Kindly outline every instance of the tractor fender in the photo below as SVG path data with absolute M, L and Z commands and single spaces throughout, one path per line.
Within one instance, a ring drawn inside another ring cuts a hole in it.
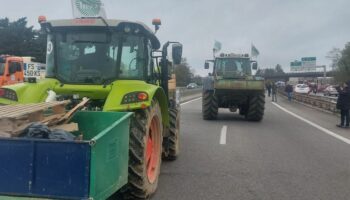
M 35 83 L 26 83 L 28 82 L 5 86 L 2 88 L 6 89 L 11 90 L 15 92 L 17 96 L 17 101 L 13 101 L 5 98 L 0 98 L 0 104 L 16 104 L 35 103 L 44 102 L 48 95 L 48 90 L 53 90 L 55 86 L 55 85 L 59 84 L 57 80 L 53 79 L 43 79 Z
M 213 76 L 209 76 L 204 78 L 203 79 L 203 91 L 212 90 L 214 90 L 214 78 Z
M 168 100 L 163 89 L 156 85 L 145 83 L 144 81 L 130 80 L 119 80 L 114 82 L 113 82 L 110 93 L 107 97 L 104 106 L 103 111 L 132 111 L 141 109 L 145 109 L 151 105 L 153 99 L 157 100 L 161 109 L 162 119 L 164 127 L 169 127 L 169 121 Z M 148 94 L 148 99 L 144 101 L 140 102 L 132 103 L 126 103 L 128 104 L 122 102 L 125 95 L 137 92 L 144 92 Z

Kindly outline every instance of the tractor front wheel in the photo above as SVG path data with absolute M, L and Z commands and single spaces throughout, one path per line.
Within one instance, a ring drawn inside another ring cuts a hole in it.
M 217 118 L 218 112 L 218 100 L 215 94 L 214 95 L 214 91 L 203 91 L 202 100 L 202 115 L 203 119 L 208 120 L 214 120 Z
M 264 93 L 260 93 L 253 96 L 249 99 L 249 104 L 246 115 L 246 119 L 250 121 L 260 121 L 263 119 L 265 104 L 265 97 Z
M 154 100 L 148 109 L 137 111 L 132 119 L 131 124 L 129 155 L 129 175 L 128 177 L 129 181 L 127 193 L 132 199 L 148 199 L 155 191 L 158 184 L 158 179 L 160 171 L 162 150 L 162 140 L 163 138 L 162 133 L 163 129 L 161 111 L 158 102 Z
M 171 109 L 169 110 L 170 116 L 170 123 L 169 136 L 166 143 L 164 144 L 166 145 L 165 148 L 167 151 L 163 154 L 163 158 L 166 160 L 171 161 L 176 160 L 178 156 L 180 147 L 179 146 L 180 123 L 180 113 L 178 109 Z

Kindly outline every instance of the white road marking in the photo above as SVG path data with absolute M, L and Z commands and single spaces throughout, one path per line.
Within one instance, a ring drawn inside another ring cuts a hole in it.
M 224 125 L 221 130 L 220 140 L 220 144 L 223 145 L 227 144 L 226 143 L 227 128 L 227 127 L 228 126 Z
M 180 105 L 184 105 L 198 100 L 202 98 L 203 97 L 201 97 L 188 101 L 185 102 L 180 104 Z
M 295 117 L 318 129 L 327 134 L 344 142 L 348 144 L 350 144 L 350 140 L 331 131 L 318 125 L 290 111 L 284 108 L 276 103 L 272 102 L 273 106 L 274 105 L 285 112 Z

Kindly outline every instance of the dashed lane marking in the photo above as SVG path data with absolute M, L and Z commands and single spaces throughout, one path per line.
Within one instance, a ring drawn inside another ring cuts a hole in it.
M 220 139 L 220 145 L 226 145 L 226 139 L 227 131 L 227 127 L 228 126 L 224 125 L 221 130 Z
M 201 97 L 188 101 L 182 103 L 179 105 L 184 105 L 198 100 L 202 98 L 203 97 Z
M 272 102 L 273 106 L 274 105 L 285 112 L 297 118 L 314 127 L 331 136 L 344 142 L 348 144 L 350 144 L 350 140 L 331 131 L 325 128 L 321 127 L 321 126 L 310 121 L 288 110 L 284 108 L 276 103 Z

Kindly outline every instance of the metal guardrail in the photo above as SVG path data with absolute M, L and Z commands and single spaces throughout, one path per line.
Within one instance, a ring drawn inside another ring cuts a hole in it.
M 337 99 L 329 97 L 321 96 L 316 96 L 304 94 L 301 94 L 293 92 L 293 100 L 321 109 L 327 111 L 334 113 L 338 113 L 339 112 L 337 108 L 336 107 L 336 103 Z M 282 95 L 287 96 L 286 92 L 283 92 L 285 91 L 281 89 L 277 92 Z
M 192 89 L 188 89 L 185 87 L 180 87 L 176 88 L 179 90 L 181 96 L 184 97 L 192 95 L 201 93 L 202 91 L 202 87 L 200 87 Z

